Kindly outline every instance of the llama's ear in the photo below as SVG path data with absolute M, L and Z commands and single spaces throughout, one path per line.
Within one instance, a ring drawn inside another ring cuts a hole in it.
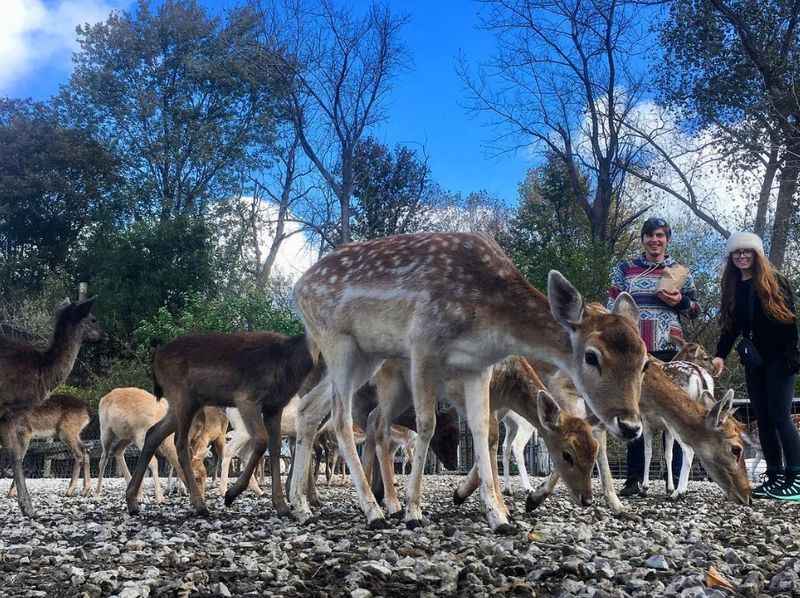
M 548 277 L 548 298 L 552 315 L 564 327 L 573 330 L 580 324 L 583 318 L 584 304 L 582 296 L 568 280 L 557 270 L 550 270 Z

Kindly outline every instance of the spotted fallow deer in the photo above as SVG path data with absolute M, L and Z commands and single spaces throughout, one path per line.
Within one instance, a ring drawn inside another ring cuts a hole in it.
M 584 506 L 592 503 L 591 474 L 598 448 L 589 425 L 581 419 L 566 414 L 545 390 L 542 381 L 524 358 L 512 356 L 494 365 L 490 386 L 490 407 L 493 423 L 489 431 L 489 445 L 491 454 L 496 456 L 499 439 L 495 416 L 503 417 L 511 408 L 519 413 L 539 431 L 549 450 L 557 470 L 561 472 L 576 501 Z M 384 501 L 390 516 L 400 512 L 401 507 L 393 485 L 394 473 L 384 415 L 391 415 L 404 410 L 411 400 L 409 369 L 402 360 L 386 360 L 374 378 L 378 391 L 380 415 L 377 419 L 375 439 L 385 492 Z M 477 488 L 479 483 L 478 469 L 476 464 L 454 493 L 454 503 L 459 504 Z M 462 385 L 449 382 L 444 385 L 441 398 L 450 402 L 462 411 L 466 405 Z M 493 487 L 499 503 L 506 514 L 499 484 L 496 460 L 492 461 Z
M 19 507 L 25 516 L 34 517 L 34 509 L 24 480 L 23 459 L 27 449 L 23 431 L 18 423 L 33 409 L 42 404 L 54 389 L 65 381 L 72 369 L 83 342 L 97 342 L 106 337 L 93 314 L 94 297 L 77 303 L 65 302 L 56 310 L 56 321 L 52 339 L 46 348 L 36 347 L 27 342 L 0 336 L 0 441 L 14 455 L 14 479 Z
M 610 314 L 585 315 L 581 295 L 559 272 L 551 271 L 548 281 L 548 298 L 529 284 L 494 240 L 484 235 L 465 233 L 422 233 L 385 238 L 343 246 L 310 267 L 294 287 L 294 295 L 308 333 L 323 354 L 335 389 L 332 413 L 340 448 L 351 472 L 362 510 L 371 529 L 388 525 L 366 481 L 353 441 L 351 407 L 353 393 L 375 373 L 386 358 L 408 359 L 418 435 L 407 495 L 406 523 L 411 529 L 421 524 L 421 493 L 422 473 L 435 423 L 435 397 L 443 382 L 463 384 L 468 425 L 473 436 L 487 518 L 493 530 L 508 528 L 508 521 L 495 493 L 488 442 L 491 365 L 510 355 L 537 356 L 554 363 L 571 374 L 592 409 L 613 433 L 630 440 L 641 433 L 638 403 L 646 351 L 638 332 L 638 308 L 630 296 L 621 294 Z M 314 431 L 327 410 L 327 399 L 313 390 L 304 397 L 298 417 L 298 441 L 291 495 L 295 517 L 304 522 L 312 515 L 305 495 Z
M 679 489 L 685 490 L 690 470 L 686 466 L 696 454 L 711 478 L 720 486 L 731 501 L 749 505 L 751 488 L 745 471 L 743 454 L 744 448 L 743 427 L 733 416 L 732 391 L 728 392 L 723 400 L 716 403 L 705 405 L 692 400 L 683 389 L 674 383 L 661 367 L 652 365 L 646 369 L 642 387 L 640 406 L 644 425 L 653 429 L 669 429 L 684 449 L 684 462 L 679 481 Z M 604 434 L 602 432 L 598 460 L 604 494 L 608 504 L 616 512 L 621 512 L 625 509 L 616 494 L 608 462 Z M 552 491 L 558 480 L 558 475 L 554 474 L 530 496 L 529 507 L 534 508 L 542 503 Z M 575 398 L 553 393 L 566 411 L 572 409 Z M 561 374 L 555 373 L 554 378 L 561 378 L 561 383 L 568 385 Z M 552 391 L 551 379 L 547 384 Z M 666 458 L 671 462 L 671 454 Z

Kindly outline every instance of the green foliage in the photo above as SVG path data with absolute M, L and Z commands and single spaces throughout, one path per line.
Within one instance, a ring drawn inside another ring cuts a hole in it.
M 354 176 L 353 202 L 351 208 L 351 235 L 354 240 L 365 240 L 396 234 L 415 232 L 429 228 L 433 197 L 428 164 L 417 157 L 416 153 L 407 147 L 398 145 L 393 151 L 370 136 L 355 147 L 353 166 Z
M 108 332 L 120 338 L 126 338 L 141 320 L 148 318 L 164 305 L 175 311 L 183 307 L 185 294 L 198 291 L 212 292 L 214 288 L 213 247 L 209 239 L 210 234 L 205 221 L 194 218 L 178 218 L 164 222 L 142 221 L 124 230 L 95 235 L 81 259 L 79 269 L 81 279 L 92 281 L 92 293 L 100 296 L 97 306 L 98 316 Z
M 303 333 L 303 325 L 288 308 L 277 305 L 273 298 L 259 291 L 252 291 L 246 293 L 216 297 L 209 297 L 200 291 L 186 295 L 184 307 L 175 313 L 163 306 L 151 317 L 141 322 L 134 332 L 134 336 L 142 352 L 149 349 L 151 341 L 166 342 L 178 336 L 193 332 L 232 332 L 244 330 L 266 330 L 279 332 L 290 335 Z
M 247 7 L 231 10 L 224 19 L 212 18 L 197 0 L 153 2 L 140 0 L 133 12 L 113 12 L 106 22 L 78 27 L 79 52 L 74 55 L 74 74 L 61 96 L 64 111 L 83 126 L 95 131 L 120 158 L 125 179 L 132 191 L 128 196 L 139 201 L 131 207 L 136 216 L 156 216 L 166 219 L 180 214 L 204 214 L 208 202 L 228 195 L 237 182 L 236 174 L 245 168 L 256 167 L 267 153 L 281 109 L 282 96 L 269 65 L 275 64 L 259 41 L 260 29 L 258 12 Z
M 581 292 L 589 300 L 605 302 L 609 280 L 610 269 L 619 255 L 609 250 L 606 242 L 593 240 L 588 219 L 576 200 L 563 162 L 552 156 L 543 167 L 530 171 L 526 179 L 520 186 L 520 205 L 510 223 L 507 233 L 501 236 L 500 240 L 520 270 L 532 284 L 541 290 L 546 291 L 548 273 L 552 268 L 561 271 Z
M 0 234 L 0 279 L 3 283 L 0 293 L 5 297 L 41 289 L 46 279 L 56 273 L 61 273 L 76 251 L 79 239 L 91 224 L 103 218 L 111 203 L 111 189 L 117 180 L 115 175 L 116 165 L 107 151 L 83 131 L 61 126 L 54 111 L 48 105 L 27 101 L 0 100 Z

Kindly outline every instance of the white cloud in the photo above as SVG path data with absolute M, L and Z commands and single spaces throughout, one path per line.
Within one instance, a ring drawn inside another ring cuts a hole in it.
M 51 3 L 40 0 L 1 0 L 0 5 L 0 92 L 6 93 L 14 83 L 30 75 L 45 64 L 57 64 L 68 72 L 72 52 L 78 48 L 75 32 L 76 26 L 87 22 L 92 23 L 106 20 L 112 9 L 128 4 L 130 0 L 57 0 Z

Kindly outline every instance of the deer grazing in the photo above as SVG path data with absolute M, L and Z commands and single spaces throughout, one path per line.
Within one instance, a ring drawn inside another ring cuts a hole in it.
M 98 410 L 102 451 L 99 466 L 96 494 L 101 495 L 104 476 L 109 458 L 113 457 L 116 461 L 118 473 L 122 473 L 127 483 L 132 478 L 124 458 L 125 449 L 133 442 L 141 451 L 148 430 L 162 419 L 167 413 L 168 405 L 165 400 L 159 400 L 147 391 L 132 387 L 114 389 L 100 399 Z M 173 436 L 169 435 L 160 445 L 157 452 L 165 458 L 176 471 L 180 472 Z M 158 504 L 164 500 L 160 485 L 157 459 L 153 457 L 149 463 L 154 486 L 155 500 Z M 202 477 L 206 474 L 202 460 L 193 459 L 192 470 L 194 477 Z
M 77 303 L 64 303 L 57 309 L 54 333 L 48 346 L 42 350 L 28 343 L 0 336 L 0 442 L 12 452 L 14 460 L 14 478 L 19 506 L 25 516 L 34 517 L 34 510 L 24 479 L 23 460 L 27 447 L 20 423 L 28 413 L 43 403 L 52 391 L 66 380 L 74 365 L 82 343 L 100 341 L 104 335 L 93 313 L 94 297 Z
M 720 486 L 730 500 L 743 504 L 750 504 L 750 485 L 745 471 L 743 454 L 744 448 L 743 428 L 733 416 L 732 391 L 728 392 L 723 400 L 715 403 L 702 404 L 692 400 L 684 390 L 674 383 L 661 367 L 654 364 L 647 368 L 642 385 L 640 406 L 644 426 L 653 430 L 668 429 L 681 444 L 684 454 L 678 489 L 673 492 L 676 497 L 685 492 L 692 460 L 696 454 L 711 478 Z M 625 510 L 615 492 L 606 452 L 605 439 L 601 436 L 598 458 L 604 494 L 609 506 L 617 513 Z M 529 504 L 534 507 L 540 505 L 552 491 L 558 479 L 558 474 L 553 474 L 531 497 Z M 556 396 L 557 400 L 562 401 L 562 407 L 569 411 L 575 398 Z M 669 471 L 668 484 L 673 482 Z M 671 464 L 671 455 L 667 455 L 667 461 Z
M 563 413 L 559 406 L 544 389 L 544 384 L 524 358 L 509 357 L 494 366 L 490 386 L 490 409 L 493 415 L 499 412 L 501 416 L 512 409 L 524 414 L 524 418 L 539 430 L 549 449 L 556 467 L 563 475 L 576 501 L 584 506 L 591 503 L 591 472 L 598 448 L 588 424 L 582 420 Z M 387 360 L 374 378 L 378 389 L 380 414 L 376 423 L 376 446 L 386 494 L 384 500 L 388 512 L 392 515 L 400 511 L 401 507 L 394 489 L 393 479 L 394 469 L 392 460 L 388 458 L 389 441 L 384 416 L 403 410 L 411 400 L 408 369 L 401 360 Z M 455 491 L 454 500 L 458 505 L 479 486 L 478 466 L 474 467 Z M 466 407 L 462 388 L 459 384 L 448 383 L 442 390 L 442 397 L 462 410 Z M 497 421 L 494 417 L 489 433 L 490 454 L 496 455 L 499 439 Z M 493 487 L 499 503 L 505 508 L 499 485 L 499 478 L 495 459 L 492 465 Z
M 237 407 L 252 439 L 253 451 L 237 482 L 225 493 L 225 505 L 229 505 L 246 487 L 269 442 L 272 476 L 272 503 L 280 515 L 290 512 L 281 488 L 279 459 L 280 455 L 280 425 L 283 408 L 298 391 L 316 363 L 304 335 L 290 337 L 274 332 L 240 332 L 228 334 L 193 334 L 180 337 L 155 350 L 152 367 L 156 397 L 166 396 L 170 408 L 164 418 L 147 432 L 144 445 L 126 493 L 128 512 L 135 515 L 139 510 L 137 497 L 148 462 L 157 448 L 169 434 L 175 433 L 175 444 L 181 469 L 185 472 L 191 471 L 191 456 L 189 448 L 189 431 L 194 414 L 204 406 Z M 191 503 L 195 514 L 203 515 L 209 512 L 193 475 L 187 475 Z
M 355 448 L 352 431 L 352 397 L 356 390 L 369 380 L 387 358 L 406 359 L 410 365 L 410 384 L 416 416 L 417 440 L 407 496 L 406 525 L 411 528 L 421 525 L 422 473 L 435 423 L 437 391 L 444 382 L 463 385 L 467 419 L 474 440 L 481 490 L 490 527 L 500 533 L 511 528 L 495 491 L 488 441 L 490 420 L 489 391 L 492 364 L 510 355 L 541 357 L 570 373 L 592 409 L 614 434 L 630 439 L 641 433 L 638 403 L 646 351 L 637 331 L 638 308 L 629 295 L 621 294 L 610 314 L 586 315 L 580 293 L 555 270 L 549 274 L 548 297 L 529 285 L 500 247 L 488 236 L 465 233 L 422 233 L 385 238 L 342 246 L 309 268 L 294 287 L 294 294 L 308 334 L 323 354 L 334 389 L 332 415 L 339 443 L 369 528 L 382 528 L 388 525 L 368 485 Z M 329 397 L 315 388 L 303 397 L 299 410 L 297 451 L 291 493 L 295 516 L 303 522 L 312 515 L 305 495 L 314 431 L 328 410 Z
M 86 402 L 70 394 L 59 393 L 50 395 L 42 404 L 20 417 L 17 423 L 19 435 L 26 450 L 31 439 L 58 439 L 66 444 L 74 458 L 72 476 L 65 495 L 72 496 L 77 488 L 79 476 L 82 468 L 84 482 L 82 496 L 91 495 L 91 483 L 88 452 L 80 436 L 82 431 L 89 423 L 91 419 L 89 408 Z M 13 479 L 7 496 L 16 495 L 15 482 Z

